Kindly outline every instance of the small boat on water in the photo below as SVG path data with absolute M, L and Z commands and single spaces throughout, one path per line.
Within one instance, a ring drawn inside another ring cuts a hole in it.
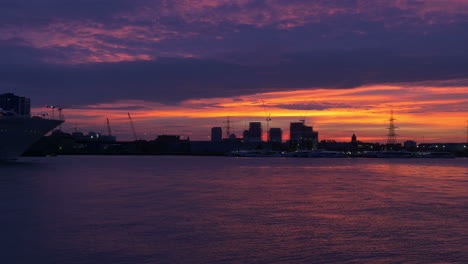
M 326 150 L 320 149 L 317 150 L 306 150 L 291 152 L 286 155 L 289 157 L 299 157 L 318 158 L 340 158 L 349 157 L 343 152 Z
M 385 158 L 455 158 L 455 154 L 448 152 L 418 152 L 398 151 L 367 151 L 369 152 L 365 152 L 360 156 L 364 157 Z
M 274 151 L 267 151 L 257 150 L 259 151 L 253 150 L 239 150 L 237 151 L 232 151 L 227 154 L 227 156 L 242 157 L 282 157 L 284 156 L 282 152 Z
M 385 150 L 387 151 L 382 151 L 376 152 L 376 157 L 379 158 L 411 158 L 415 156 L 410 152 L 406 151 L 399 151 Z
M 288 157 L 308 157 L 310 152 L 312 151 L 308 150 L 298 150 L 300 151 L 295 151 L 286 153 L 285 156 Z
M 343 158 L 348 157 L 344 152 L 336 151 L 320 150 L 318 150 L 314 152 L 310 152 L 308 157 L 315 158 Z
M 415 157 L 422 158 L 453 158 L 457 157 L 452 153 L 448 152 L 420 152 L 416 153 Z
M 338 151 L 333 151 L 318 149 L 320 150 L 304 150 L 286 153 L 278 151 L 256 150 L 242 150 L 232 151 L 226 154 L 226 156 L 243 157 L 292 157 L 315 158 L 344 158 L 349 157 L 346 153 Z M 455 158 L 455 154 L 448 152 L 418 152 L 398 151 L 394 151 L 389 150 L 385 151 L 367 151 L 360 154 L 359 157 L 370 158 L 438 158 Z
M 360 152 L 359 157 L 368 158 L 377 158 L 377 153 L 378 155 L 379 151 L 365 151 L 361 153 Z

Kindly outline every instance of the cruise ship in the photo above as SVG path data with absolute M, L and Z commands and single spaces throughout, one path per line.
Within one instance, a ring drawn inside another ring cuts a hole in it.
M 0 161 L 15 160 L 25 152 L 29 147 L 43 136 L 64 122 L 60 120 L 43 119 L 45 118 L 36 117 L 8 116 L 0 114 Z
M 27 104 L 24 103 L 24 97 L 18 97 L 11 94 L 0 95 L 0 107 L 4 106 L 0 110 L 0 161 L 5 161 L 14 160 L 21 156 L 28 148 L 46 134 L 64 122 L 65 121 L 59 120 L 47 119 L 36 116 L 30 117 L 29 112 L 29 99 L 26 100 Z M 12 101 L 14 106 L 16 105 L 20 105 L 21 109 L 13 107 L 11 108 L 12 110 L 5 111 L 5 105 L 11 105 Z

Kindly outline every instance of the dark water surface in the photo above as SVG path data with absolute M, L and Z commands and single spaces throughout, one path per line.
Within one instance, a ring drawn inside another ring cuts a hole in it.
M 65 156 L 52 158 L 24 158 L 20 162 L 0 165 L 0 263 L 61 263 L 65 264 L 86 263 L 114 264 L 119 263 L 468 263 L 468 159 L 307 159 L 150 156 L 146 157 Z

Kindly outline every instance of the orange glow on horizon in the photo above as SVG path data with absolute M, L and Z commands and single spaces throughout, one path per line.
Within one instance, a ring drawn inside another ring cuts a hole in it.
M 223 126 L 227 115 L 233 120 L 234 131 L 239 137 L 249 121 L 263 121 L 263 128 L 266 128 L 265 115 L 262 100 L 266 103 L 266 111 L 271 115 L 272 121 L 269 126 L 283 128 L 284 135 L 288 135 L 289 123 L 304 119 L 318 131 L 320 139 L 349 139 L 353 130 L 360 139 L 385 142 L 390 110 L 394 109 L 400 142 L 407 139 L 420 140 L 464 142 L 466 134 L 465 127 L 468 109 L 468 87 L 433 87 L 417 86 L 410 88 L 400 85 L 376 85 L 349 89 L 315 89 L 264 93 L 227 98 L 217 98 L 190 100 L 184 101 L 176 105 L 168 105 L 152 102 L 133 100 L 87 106 L 79 109 L 66 109 L 67 125 L 69 130 L 77 124 L 83 129 L 98 131 L 105 131 L 105 118 L 109 118 L 116 132 L 122 139 L 131 134 L 129 130 L 127 113 L 130 112 L 137 128 L 150 139 L 159 134 L 173 134 L 186 135 L 196 140 L 206 140 L 211 126 Z M 38 113 L 44 109 L 34 109 Z

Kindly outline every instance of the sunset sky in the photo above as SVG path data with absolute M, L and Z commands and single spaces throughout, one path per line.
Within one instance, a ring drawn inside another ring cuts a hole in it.
M 122 140 L 132 139 L 127 113 L 131 112 L 139 138 L 152 139 L 161 134 L 176 134 L 196 140 L 209 140 L 210 127 L 223 125 L 229 115 L 234 131 L 239 137 L 250 121 L 265 121 L 266 112 L 272 115 L 271 127 L 281 127 L 288 139 L 290 123 L 304 119 L 319 132 L 319 139 L 349 140 L 354 132 L 360 141 L 385 142 L 390 111 L 394 109 L 399 143 L 410 138 L 419 142 L 465 142 L 468 116 L 468 0 L 153 0 L 0 0 L 0 92 L 10 92 L 31 98 L 34 113 L 45 113 L 44 103 L 63 107 L 67 123 L 62 128 L 70 133 L 75 127 L 84 132 L 93 131 L 106 133 L 106 118 L 110 119 L 113 132 Z

